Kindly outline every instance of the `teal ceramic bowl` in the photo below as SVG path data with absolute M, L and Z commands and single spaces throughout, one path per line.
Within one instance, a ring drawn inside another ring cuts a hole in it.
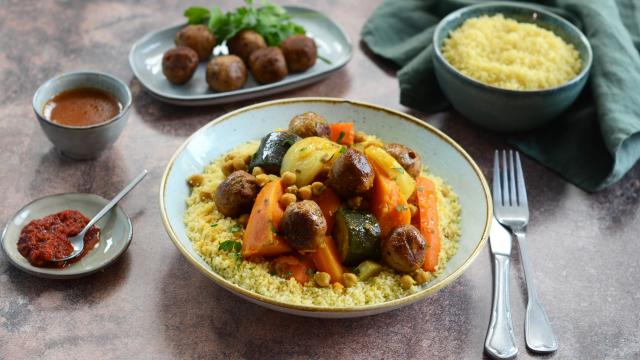
M 271 309 L 297 315 L 326 318 L 340 318 L 366 316 L 393 310 L 420 300 L 449 284 L 464 272 L 481 250 L 486 242 L 492 214 L 491 196 L 482 172 L 468 154 L 456 143 L 442 132 L 411 116 L 380 106 L 342 99 L 322 98 L 292 98 L 256 104 L 225 114 L 199 129 L 179 147 L 167 165 L 160 187 L 160 206 L 163 223 L 173 243 L 189 262 L 219 285 L 244 299 Z M 309 111 L 317 112 L 332 121 L 354 122 L 357 129 L 380 136 L 384 141 L 402 143 L 408 145 L 422 156 L 430 170 L 447 181 L 458 195 L 462 210 L 460 226 L 461 232 L 457 251 L 446 266 L 442 275 L 422 285 L 420 290 L 408 296 L 377 304 L 336 307 L 309 305 L 288 302 L 248 290 L 228 280 L 214 270 L 199 256 L 187 235 L 187 230 L 183 219 L 190 190 L 185 179 L 195 173 L 201 172 L 207 164 L 240 144 L 260 138 L 277 128 L 287 128 L 291 117 Z
M 433 42 L 435 53 L 433 59 L 436 77 L 442 91 L 455 109 L 476 124 L 499 132 L 519 132 L 533 129 L 551 121 L 559 116 L 573 103 L 584 87 L 592 64 L 592 52 L 589 42 L 579 29 L 566 20 L 535 5 L 516 4 L 503 2 L 492 2 L 462 8 L 453 12 L 441 20 L 434 33 Z M 448 37 L 450 32 L 462 25 L 467 19 L 484 15 L 494 15 L 499 13 L 520 22 L 531 23 L 551 31 L 568 43 L 573 45 L 580 54 L 582 65 L 580 73 L 570 81 L 557 87 L 530 91 L 504 89 L 482 83 L 463 74 L 447 62 L 441 51 L 444 40 Z

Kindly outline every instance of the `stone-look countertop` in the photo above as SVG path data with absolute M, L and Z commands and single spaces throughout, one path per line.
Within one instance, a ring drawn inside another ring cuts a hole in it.
M 2 254 L 0 258 L 0 359 L 45 358 L 145 359 L 188 358 L 312 359 L 385 358 L 455 359 L 482 358 L 491 304 L 492 269 L 488 245 L 460 278 L 426 300 L 387 314 L 351 320 L 318 320 L 277 313 L 242 300 L 214 284 L 180 255 L 165 232 L 159 215 L 158 192 L 161 176 L 171 155 L 187 136 L 217 116 L 254 102 L 282 97 L 319 96 L 343 97 L 375 103 L 411 113 L 444 131 L 463 146 L 489 176 L 493 149 L 506 146 L 501 136 L 479 129 L 452 112 L 428 116 L 408 110 L 398 103 L 398 87 L 393 68 L 373 57 L 359 41 L 360 29 L 379 1 L 311 1 L 303 4 L 325 12 L 344 28 L 354 42 L 354 58 L 345 68 L 320 83 L 273 97 L 219 106 L 192 108 L 165 105 L 147 95 L 133 75 L 126 59 L 132 43 L 147 32 L 181 22 L 183 9 L 193 2 L 163 1 L 100 2 L 96 1 L 13 1 L 0 1 L 0 205 L 0 224 L 4 225 L 14 213 L 27 202 L 45 195 L 66 192 L 93 192 L 109 198 L 143 167 L 150 170 L 148 178 L 120 204 L 133 221 L 134 237 L 129 250 L 114 265 L 90 277 L 69 281 L 37 279 L 12 267 Z M 587 194 L 530 159 L 524 159 L 531 204 L 530 250 L 539 295 L 548 312 L 559 340 L 559 351 L 552 357 L 566 359 L 640 359 L 640 212 L 640 170 L 638 166 L 618 185 L 597 194 Z M 97 160 L 78 162 L 60 157 L 41 131 L 32 112 L 31 97 L 39 85 L 56 74 L 81 69 L 94 69 L 114 74 L 129 84 L 135 99 L 127 127 L 115 145 Z M 523 332 L 526 294 L 518 252 L 515 247 L 511 275 L 511 302 L 520 358 L 540 358 L 526 351 Z M 223 9 L 237 7 L 241 1 L 222 1 Z

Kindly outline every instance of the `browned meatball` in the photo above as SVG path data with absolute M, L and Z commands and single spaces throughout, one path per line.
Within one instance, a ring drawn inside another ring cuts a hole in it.
M 281 49 L 277 47 L 269 47 L 254 51 L 250 57 L 249 65 L 252 73 L 257 82 L 264 84 L 276 82 L 283 79 L 288 73 L 285 59 Z
M 184 84 L 190 80 L 198 66 L 198 57 L 194 50 L 187 47 L 177 47 L 164 53 L 162 61 L 162 71 L 165 76 L 171 83 L 178 84 Z
M 420 232 L 412 225 L 401 225 L 394 228 L 388 237 L 382 241 L 382 258 L 384 262 L 392 268 L 400 272 L 408 273 L 416 270 L 423 264 L 426 250 L 426 243 Z
M 180 30 L 176 35 L 175 42 L 177 46 L 185 46 L 194 50 L 197 54 L 199 61 L 203 61 L 209 58 L 216 44 L 216 36 L 210 31 L 206 25 L 188 25 Z
M 327 223 L 320 208 L 316 202 L 309 200 L 304 200 L 300 202 L 295 202 L 288 205 L 284 213 L 279 226 L 282 234 L 284 238 L 290 246 L 299 251 L 315 251 L 316 248 L 323 243 L 325 234 L 327 230 Z
M 303 138 L 315 136 L 324 137 L 328 137 L 330 133 L 330 128 L 327 120 L 317 113 L 311 112 L 307 112 L 296 116 L 290 121 L 288 131 Z
M 254 176 L 242 170 L 238 170 L 230 174 L 218 187 L 215 194 L 215 202 L 219 212 L 228 217 L 235 217 L 250 212 L 255 199 L 259 191 L 259 187 Z
M 247 79 L 247 70 L 245 64 L 238 56 L 232 55 L 225 55 L 213 58 L 207 65 L 206 74 L 206 80 L 210 88 L 216 91 L 221 92 L 235 90 L 241 88 L 245 83 Z
M 366 156 L 359 151 L 353 148 L 349 148 L 346 152 L 339 157 L 333 164 L 330 171 L 328 184 L 336 193 L 345 198 L 361 195 L 368 191 L 373 185 L 375 175 L 373 169 Z
M 404 169 L 414 178 L 420 176 L 422 169 L 421 159 L 420 155 L 407 146 L 400 144 L 386 144 L 384 148 L 389 154 L 393 156 Z
M 281 45 L 286 61 L 289 72 L 300 72 L 305 71 L 310 68 L 316 63 L 317 57 L 317 48 L 313 39 L 304 35 L 292 35 L 283 41 Z
M 239 56 L 245 63 L 249 63 L 250 56 L 254 51 L 268 47 L 263 36 L 252 30 L 246 29 L 241 31 L 226 42 L 229 49 L 229 53 Z

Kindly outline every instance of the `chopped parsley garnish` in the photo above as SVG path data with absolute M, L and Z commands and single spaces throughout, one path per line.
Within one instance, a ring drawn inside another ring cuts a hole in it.
M 338 137 L 336 142 L 339 144 L 341 144 L 346 134 L 344 131 L 341 131 Z
M 342 146 L 339 151 L 340 154 L 342 154 L 346 152 L 347 148 L 344 146 Z
M 229 230 L 233 233 L 239 232 L 242 228 L 241 226 L 237 225 L 233 225 Z
M 284 272 L 283 277 L 288 278 L 292 277 L 293 275 L 294 274 L 290 271 L 289 271 L 285 273 Z
M 216 223 L 210 225 L 213 229 L 213 227 L 217 227 L 219 225 Z
M 227 240 L 222 242 L 219 246 L 219 250 L 222 250 L 228 252 L 232 252 L 239 253 L 241 250 L 242 246 L 241 242 L 236 241 L 232 240 Z

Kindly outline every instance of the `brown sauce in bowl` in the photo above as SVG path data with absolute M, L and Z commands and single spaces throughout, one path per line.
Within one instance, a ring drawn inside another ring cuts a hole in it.
M 46 102 L 43 111 L 45 118 L 56 123 L 67 126 L 86 126 L 98 124 L 108 121 L 118 115 L 122 109 L 122 105 L 114 96 L 102 90 L 94 88 L 77 88 L 61 92 Z

